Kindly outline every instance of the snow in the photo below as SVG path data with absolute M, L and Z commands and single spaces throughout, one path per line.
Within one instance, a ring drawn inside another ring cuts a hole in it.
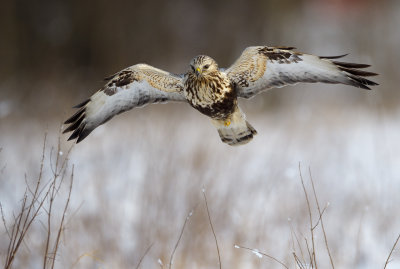
M 253 255 L 254 254 L 259 258 L 261 259 L 263 257 L 261 253 L 258 251 L 260 250 L 254 249 L 252 251 Z
M 302 106 L 274 112 L 248 110 L 247 118 L 259 133 L 254 140 L 243 147 L 230 147 L 221 143 L 217 133 L 207 119 L 185 107 L 158 111 L 153 107 L 117 117 L 97 130 L 85 140 L 74 147 L 70 156 L 70 165 L 74 164 L 74 183 L 70 205 L 68 228 L 65 232 L 69 235 L 61 254 L 64 260 L 75 260 L 80 254 L 102 246 L 113 245 L 108 251 L 100 251 L 100 256 L 106 265 L 117 263 L 114 257 L 130 257 L 136 261 L 141 257 L 131 253 L 142 253 L 152 241 L 155 245 L 143 261 L 149 266 L 158 259 L 168 259 L 182 227 L 183 219 L 190 218 L 174 259 L 176 265 L 184 255 L 187 260 L 215 263 L 215 246 L 204 207 L 203 193 L 207 190 L 207 198 L 213 224 L 221 250 L 222 264 L 228 266 L 236 261 L 245 268 L 256 262 L 246 251 L 232 251 L 240 247 L 232 242 L 261 249 L 280 260 L 292 261 L 292 231 L 302 240 L 309 232 L 308 214 L 298 170 L 300 161 L 304 181 L 312 203 L 314 225 L 318 219 L 308 173 L 310 166 L 320 205 L 327 205 L 323 219 L 332 254 L 338 267 L 347 268 L 381 268 L 399 231 L 400 220 L 395 213 L 400 211 L 400 165 L 400 145 L 398 141 L 400 110 L 379 114 L 370 108 L 346 107 L 336 110 L 310 108 L 314 113 L 296 117 Z M 44 131 L 48 126 L 48 151 L 57 144 L 59 121 L 42 124 L 29 120 L 18 124 L 4 126 L 0 138 L 0 169 L 0 201 L 7 217 L 11 217 L 12 210 L 18 208 L 25 187 L 24 178 L 25 172 L 29 182 L 34 182 L 39 169 Z M 318 228 L 316 237 L 320 264 L 329 266 L 322 234 Z M 62 136 L 62 149 L 58 154 L 64 158 L 71 144 Z M 396 250 L 388 268 L 397 268 L 399 257 Z M 47 156 L 45 160 L 46 178 L 50 173 Z M 252 253 L 260 258 L 261 254 L 256 248 Z M 31 139 L 25 139 L 28 131 Z

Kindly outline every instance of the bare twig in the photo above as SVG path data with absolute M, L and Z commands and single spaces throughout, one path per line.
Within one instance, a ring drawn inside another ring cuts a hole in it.
M 152 243 L 146 250 L 142 256 L 141 257 L 136 267 L 135 268 L 135 269 L 139 269 L 140 265 L 141 265 L 142 261 L 147 254 L 150 250 L 152 247 L 154 243 Z
M 314 252 L 310 252 L 310 248 L 307 238 L 304 238 L 307 250 L 309 257 L 310 262 L 311 264 L 311 268 L 314 268 L 313 263 L 313 258 Z
M 11 235 L 8 229 L 8 228 L 5 218 L 5 216 L 2 205 L 0 202 L 0 208 L 2 220 L 4 227 L 9 238 L 10 239 L 11 239 Z
M 85 253 L 79 256 L 75 262 L 74 262 L 70 268 L 72 268 L 76 267 L 76 266 L 84 257 L 88 257 L 99 263 L 105 264 L 104 263 L 104 261 L 100 259 L 96 256 L 95 257 L 96 251 L 92 251 L 94 252 Z
M 219 268 L 221 269 L 222 267 L 221 259 L 220 254 L 220 252 L 217 239 L 213 226 L 210 215 L 209 210 L 209 209 L 205 192 L 205 189 L 203 189 L 203 194 L 207 211 L 209 221 L 215 241 L 216 246 L 217 250 L 218 257 L 219 263 Z
M 323 211 L 319 213 L 319 217 L 316 223 L 314 224 L 313 229 L 314 230 L 319 224 L 322 219 L 322 217 L 326 210 L 329 205 L 328 203 L 322 210 Z
M 247 248 L 249 247 L 245 247 L 238 245 L 233 246 L 236 248 L 249 250 L 256 254 L 257 256 L 257 254 L 261 254 L 261 255 L 269 258 L 275 261 L 280 264 L 284 267 L 288 269 L 289 269 L 288 266 L 287 266 L 282 262 L 274 257 L 262 252 L 257 249 Z
M 331 265 L 333 269 L 335 268 L 334 265 L 331 253 L 330 252 L 329 246 L 325 230 L 324 225 L 322 218 L 322 216 L 326 209 L 326 207 L 321 211 L 319 204 L 319 203 L 315 189 L 311 171 L 310 166 L 309 168 L 309 174 L 312 186 L 314 196 L 319 214 L 319 220 L 321 223 L 321 227 L 323 232 L 325 244 L 329 257 Z M 318 221 L 316 225 L 317 227 L 318 223 Z
M 59 136 L 56 155 L 56 159 L 55 166 L 53 167 L 51 155 L 52 157 L 53 153 L 53 148 L 51 149 L 50 156 L 50 165 L 53 175 L 48 189 L 49 195 L 49 207 L 47 211 L 43 206 L 43 210 L 47 213 L 47 234 L 46 241 L 43 258 L 43 269 L 47 268 L 48 260 L 50 260 L 51 268 L 54 268 L 55 261 L 61 236 L 61 234 L 64 229 L 64 224 L 66 212 L 68 207 L 72 190 L 73 179 L 74 173 L 74 166 L 72 169 L 69 190 L 67 200 L 64 209 L 60 224 L 59 223 L 57 235 L 53 243 L 53 249 L 52 253 L 49 253 L 50 245 L 52 238 L 52 211 L 54 202 L 59 192 L 67 172 L 65 168 L 66 168 L 69 154 L 71 149 L 68 152 L 65 158 L 62 161 L 59 153 L 61 152 L 61 144 Z
M 297 245 L 299 248 L 303 261 L 305 261 L 304 254 L 301 246 L 300 241 L 291 224 L 290 223 L 290 227 L 292 236 L 294 236 L 296 240 L 297 244 Z M 293 253 L 295 253 L 295 249 L 294 242 L 293 243 Z
M 48 251 L 50 247 L 51 235 L 51 216 L 53 203 L 61 187 L 61 184 L 66 174 L 66 170 L 68 158 L 68 154 L 60 162 L 59 155 L 57 158 L 55 172 L 49 182 L 42 184 L 44 173 L 44 163 L 46 148 L 47 133 L 45 134 L 39 172 L 34 189 L 30 187 L 25 176 L 25 182 L 27 186 L 21 203 L 21 207 L 18 215 L 14 215 L 14 219 L 10 229 L 8 230 L 3 211 L 1 207 L 3 223 L 6 227 L 6 231 L 9 236 L 9 241 L 4 269 L 8 269 L 11 268 L 21 244 L 25 244 L 24 240 L 33 223 L 42 210 L 45 211 L 48 217 L 47 222 L 47 235 L 45 245 L 45 251 L 43 259 L 43 268 L 46 268 L 48 264 Z M 53 246 L 52 261 L 52 268 L 54 268 L 55 257 L 57 253 L 62 231 L 64 230 L 65 215 L 69 204 L 72 187 L 73 177 L 73 170 L 72 168 L 71 178 L 71 182 L 67 201 L 64 209 L 63 214 L 59 228 L 57 237 Z M 49 204 L 49 211 L 44 206 L 47 200 Z M 43 224 L 40 220 L 39 223 Z
M 189 212 L 189 213 L 185 219 L 185 221 L 183 225 L 178 239 L 172 252 L 170 257 L 169 268 L 170 269 L 172 268 L 172 264 L 174 255 L 179 244 L 181 239 L 186 225 L 188 221 L 192 215 L 193 214 L 193 210 Z
M 23 219 L 23 215 L 25 208 L 26 201 L 27 197 L 25 192 L 24 197 L 22 203 L 21 209 L 21 213 L 16 217 L 13 218 L 15 222 L 12 228 L 11 239 L 8 248 L 7 253 L 6 264 L 5 268 L 10 268 L 20 244 L 18 244 L 19 240 L 18 239 L 19 234 L 20 234 L 22 219 Z
M 27 190 L 25 191 L 20 212 L 18 216 L 14 218 L 14 224 L 12 225 L 11 238 L 7 250 L 6 262 L 4 268 L 11 268 L 13 262 L 21 244 L 32 223 L 37 216 L 48 194 L 48 191 L 45 195 L 43 199 L 35 210 L 35 203 L 38 198 L 38 194 L 41 181 L 43 174 L 43 170 L 45 154 L 47 134 L 45 134 L 44 138 L 42 156 L 40 166 L 39 174 L 36 185 L 35 189 L 32 194 L 32 197 L 29 203 L 28 202 Z
M 307 192 L 305 187 L 304 182 L 301 171 L 301 166 L 299 162 L 299 172 L 301 181 L 307 204 L 309 216 L 310 225 L 311 239 L 312 240 L 311 263 L 316 268 L 318 268 L 316 261 L 315 245 L 314 238 L 314 232 L 313 228 L 312 215 L 311 208 Z
M 384 266 L 384 269 L 386 269 L 387 266 L 390 262 L 390 258 L 393 252 L 396 247 L 396 246 L 400 239 L 400 233 L 396 240 L 388 256 Z
M 61 221 L 59 227 L 57 235 L 54 246 L 53 255 L 52 264 L 51 268 L 54 269 L 55 259 L 57 253 L 60 240 L 62 231 L 64 230 L 64 223 L 66 212 L 68 208 L 70 200 L 72 190 L 74 174 L 74 166 L 72 166 L 72 170 L 71 174 L 70 183 L 67 200 L 65 205 Z
M 301 262 L 301 261 L 298 256 L 297 256 L 295 252 L 293 252 L 293 254 L 295 261 L 299 268 L 303 269 L 303 268 L 305 269 L 303 262 Z
M 43 269 L 45 269 L 47 264 L 48 255 L 48 251 L 51 238 L 51 217 L 53 202 L 54 201 L 53 192 L 50 196 L 50 202 L 49 209 L 47 212 L 47 232 L 46 243 L 43 256 Z M 52 182 L 51 186 L 54 190 L 54 182 Z

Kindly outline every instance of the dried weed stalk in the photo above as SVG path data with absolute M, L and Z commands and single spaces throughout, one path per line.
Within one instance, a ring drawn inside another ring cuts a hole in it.
M 189 213 L 185 219 L 184 223 L 181 230 L 179 237 L 172 252 L 170 257 L 169 266 L 168 268 L 170 269 L 172 268 L 173 258 L 175 253 L 177 249 L 181 239 L 187 223 L 191 216 L 192 216 L 193 212 L 193 210 L 189 212 Z M 161 266 L 162 267 L 163 267 L 162 263 L 159 262 Z
M 5 269 L 11 269 L 18 252 L 32 225 L 42 211 L 46 212 L 47 216 L 47 235 L 44 244 L 45 244 L 43 256 L 43 268 L 54 268 L 55 262 L 61 239 L 61 235 L 64 230 L 64 225 L 66 213 L 69 203 L 72 190 L 73 178 L 73 167 L 70 177 L 70 182 L 67 200 L 64 207 L 61 220 L 58 224 L 57 233 L 54 239 L 51 233 L 52 229 L 53 211 L 53 205 L 56 199 L 62 184 L 67 174 L 67 165 L 69 152 L 62 158 L 61 153 L 60 138 L 58 143 L 56 163 L 54 167 L 51 166 L 53 173 L 50 179 L 47 183 L 43 183 L 45 153 L 46 149 L 47 133 L 44 138 L 43 147 L 40 165 L 39 174 L 34 189 L 31 189 L 26 179 L 25 180 L 27 186 L 22 199 L 21 206 L 13 220 L 10 229 L 6 222 L 2 206 L 1 209 L 2 220 L 8 236 L 8 244 L 4 266 Z M 49 251 L 51 247 L 51 252 Z
M 388 256 L 384 266 L 384 269 L 386 269 L 388 264 L 390 263 L 390 259 L 393 252 L 396 247 L 396 246 L 400 239 L 400 233 L 396 240 L 392 247 L 392 248 Z
M 205 202 L 208 218 L 210 225 L 214 238 L 216 246 L 218 257 L 219 264 L 219 268 L 222 269 L 222 265 L 221 261 L 220 252 L 216 235 L 214 229 L 211 219 L 209 211 L 209 207 L 208 206 L 206 194 L 204 189 L 202 189 Z
M 299 162 L 299 174 L 307 206 L 308 213 L 310 225 L 310 229 L 311 247 L 309 244 L 306 237 L 305 240 L 306 247 L 309 258 L 309 266 L 316 269 L 318 268 L 316 251 L 315 244 L 315 229 L 319 226 L 321 226 L 322 232 L 324 236 L 325 247 L 327 251 L 330 261 L 331 267 L 334 269 L 334 265 L 332 256 L 330 250 L 322 217 L 326 210 L 326 206 L 321 210 L 319 202 L 315 189 L 314 183 L 311 172 L 311 170 L 309 167 L 309 174 L 316 206 L 318 211 L 318 219 L 314 225 L 313 222 L 313 218 L 310 201 L 304 182 L 301 170 L 301 166 Z M 301 269 L 300 264 L 308 264 L 304 259 L 304 255 L 301 261 L 294 251 L 293 254 L 296 263 Z

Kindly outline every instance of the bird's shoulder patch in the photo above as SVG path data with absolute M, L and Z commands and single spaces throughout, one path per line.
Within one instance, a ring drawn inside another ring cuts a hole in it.
M 250 47 L 243 51 L 243 52 L 239 59 L 228 69 L 228 76 L 237 84 L 242 87 L 248 87 L 250 83 L 256 81 L 262 77 L 266 70 L 266 55 L 259 52 L 260 47 Z
M 294 47 L 263 47 L 258 50 L 260 54 L 266 56 L 269 61 L 274 62 L 281 64 L 286 64 L 297 63 L 303 61 L 300 57 L 303 53 L 291 51 L 296 48 L 294 48 Z
M 107 84 L 102 88 L 101 87 L 100 91 L 103 91 L 106 95 L 111 96 L 118 92 L 118 88 L 120 88 L 132 83 L 133 82 L 138 80 L 138 79 L 135 75 L 135 73 L 131 70 L 126 69 L 119 72 L 111 76 L 106 78 L 106 80 L 108 80 Z
M 109 96 L 116 94 L 120 89 L 126 89 L 129 84 L 136 82 L 146 81 L 149 85 L 155 89 L 166 92 L 181 92 L 183 89 L 181 78 L 177 75 L 172 74 L 145 64 L 137 64 L 121 71 L 113 75 L 106 78 L 105 80 L 108 81 L 104 87 L 99 90 L 102 91 Z

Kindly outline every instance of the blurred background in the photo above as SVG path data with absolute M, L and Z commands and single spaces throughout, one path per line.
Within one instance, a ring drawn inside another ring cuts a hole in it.
M 33 185 L 38 174 L 44 134 L 48 132 L 45 171 L 51 173 L 50 162 L 51 148 L 56 146 L 62 122 L 73 112 L 71 107 L 87 98 L 103 85 L 103 78 L 133 64 L 142 62 L 176 73 L 185 72 L 192 57 L 199 54 L 211 55 L 223 68 L 229 66 L 248 45 L 295 46 L 300 51 L 323 56 L 349 54 L 343 61 L 371 64 L 370 71 L 381 74 L 374 79 L 381 85 L 370 91 L 340 85 L 304 84 L 269 91 L 249 100 L 240 100 L 240 104 L 258 134 L 252 142 L 244 146 L 232 148 L 220 142 L 218 134 L 208 119 L 185 104 L 152 105 L 123 114 L 97 129 L 84 141 L 72 149 L 69 163 L 75 165 L 75 178 L 67 224 L 57 262 L 58 268 L 133 268 L 150 243 L 155 243 L 143 262 L 143 268 L 159 268 L 158 259 L 167 264 L 188 212 L 194 209 L 174 258 L 174 268 L 218 268 L 218 260 L 201 190 L 206 188 L 212 220 L 219 241 L 223 268 L 282 268 L 278 263 L 232 247 L 237 244 L 260 249 L 294 268 L 292 232 L 302 239 L 309 234 L 308 214 L 298 170 L 300 162 L 308 188 L 308 167 L 310 167 L 321 205 L 329 204 L 324 216 L 327 235 L 335 265 L 339 268 L 382 268 L 400 229 L 400 193 L 399 92 L 400 2 L 393 0 L 320 0 L 194 1 L 190 0 L 154 1 L 81 1 L 49 0 L 29 1 L 3 1 L 0 16 L 0 199 L 7 221 L 19 207 L 27 182 Z M 36 262 L 43 247 L 40 239 L 46 228 L 37 223 L 25 243 L 17 264 L 38 268 Z M 318 234 L 318 256 L 321 268 L 329 266 L 322 235 Z M 0 255 L 7 249 L 6 230 L 1 226 Z M 400 256 L 396 251 L 388 268 L 399 268 Z M 62 134 L 61 145 L 64 152 L 73 144 Z

